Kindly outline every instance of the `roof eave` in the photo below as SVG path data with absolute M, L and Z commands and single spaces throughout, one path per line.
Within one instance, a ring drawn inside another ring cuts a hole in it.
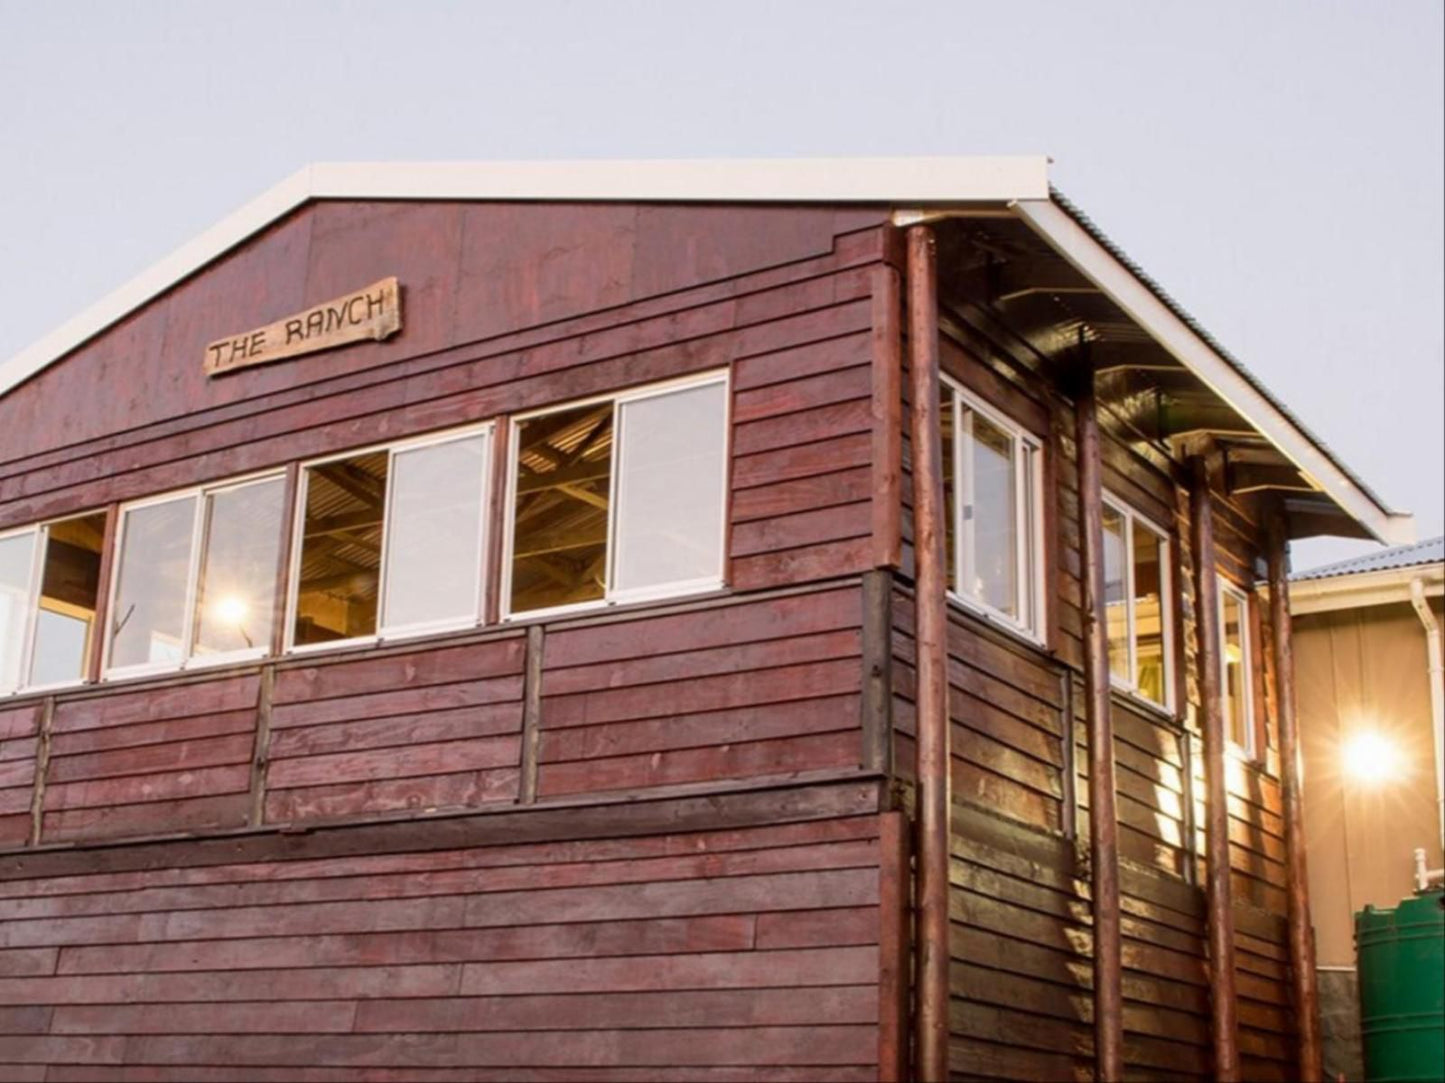
M 1340 575 L 1323 578 L 1291 581 L 1289 589 L 1291 613 L 1296 615 L 1391 604 L 1408 604 L 1411 600 L 1411 583 L 1421 580 L 1426 597 L 1445 596 L 1445 565 L 1437 563 Z
M 1230 361 L 1213 348 L 1110 251 L 1052 198 L 1016 200 L 1012 210 L 1057 252 L 1112 300 L 1218 397 L 1254 425 L 1262 435 L 1355 522 L 1384 544 L 1406 544 L 1414 540 L 1414 516 L 1395 512 L 1382 504 Z

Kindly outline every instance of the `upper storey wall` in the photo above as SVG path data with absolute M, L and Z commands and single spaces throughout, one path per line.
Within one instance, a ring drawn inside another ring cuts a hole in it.
M 886 210 L 748 206 L 359 202 L 320 202 L 298 210 L 0 399 L 0 529 L 305 457 L 734 362 L 773 347 L 828 337 L 848 316 L 823 312 L 848 293 L 837 272 L 880 259 Z M 403 332 L 383 343 L 367 342 L 208 379 L 201 366 L 207 342 L 255 328 L 394 274 L 403 290 Z M 808 315 L 804 326 L 762 330 L 779 317 Z

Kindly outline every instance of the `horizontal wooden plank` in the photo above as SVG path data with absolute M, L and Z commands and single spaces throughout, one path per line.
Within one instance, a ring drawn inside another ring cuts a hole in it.
M 314 819 L 343 819 L 398 810 L 428 812 L 440 809 L 454 809 L 515 800 L 518 790 L 519 771 L 514 765 L 488 770 L 473 770 L 455 774 L 434 774 L 411 778 L 381 778 L 287 789 L 273 787 L 266 795 L 264 819 L 267 823 L 284 823 Z
M 453 648 L 421 650 L 404 654 L 373 656 L 354 661 L 336 660 L 297 668 L 283 667 L 278 669 L 274 697 L 276 704 L 323 699 L 447 683 L 519 676 L 522 670 L 525 640 L 513 635 L 505 639 Z
M 382 877 L 427 875 L 465 869 L 509 869 L 514 867 L 635 863 L 680 856 L 743 853 L 776 848 L 791 849 L 878 837 L 877 823 L 867 815 L 839 819 L 791 819 L 782 811 L 773 823 L 671 834 L 662 826 L 654 833 L 639 834 L 623 831 L 604 837 L 524 842 L 515 839 L 455 849 L 377 847 L 374 851 L 346 852 L 334 856 L 241 854 L 235 863 L 199 863 L 180 861 L 156 867 L 139 866 L 131 871 L 106 871 L 0 882 L 0 898 L 18 900 L 66 896 L 117 897 L 140 890 L 174 886 L 231 885 L 299 880 L 325 881 L 361 877 L 374 881 Z M 573 815 L 586 815 L 591 809 L 573 809 Z M 725 800 L 719 813 L 728 811 Z
M 466 995 L 563 993 L 610 990 L 615 992 L 731 988 L 764 989 L 869 984 L 877 979 L 877 948 L 862 946 L 854 947 L 648 957 L 645 963 L 638 960 L 596 959 L 527 963 L 465 964 L 461 990 Z
M 225 838 L 176 841 L 157 841 L 0 855 L 0 882 L 55 876 L 147 869 L 206 867 L 252 861 L 292 861 L 344 856 L 424 852 L 487 845 L 626 838 L 664 833 L 723 830 L 874 814 L 881 805 L 877 779 L 849 777 L 738 787 L 731 793 L 654 793 L 524 810 L 502 810 L 429 818 L 416 822 L 390 821 L 319 826 L 301 834 L 268 831 Z
M 538 793 L 547 796 L 625 789 L 635 789 L 693 781 L 712 781 L 760 776 L 786 776 L 810 770 L 851 767 L 859 762 L 859 735 L 857 729 L 699 748 L 677 749 L 635 755 L 541 764 L 539 771 Z
M 519 765 L 520 737 L 516 735 L 409 745 L 391 748 L 351 751 L 286 758 L 274 757 L 268 772 L 268 786 L 277 789 L 476 771 Z

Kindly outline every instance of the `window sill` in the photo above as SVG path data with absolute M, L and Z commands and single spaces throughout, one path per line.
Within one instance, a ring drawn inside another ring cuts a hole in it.
M 949 603 L 958 609 L 984 622 L 989 626 L 1042 652 L 1052 654 L 1043 638 L 1033 631 L 1015 622 L 1010 618 L 987 606 L 971 600 L 949 589 L 946 595 Z
M 1176 728 L 1183 728 L 1185 722 L 1172 707 L 1150 699 L 1135 688 L 1111 678 L 1111 694 L 1127 705 L 1145 712 L 1169 723 Z

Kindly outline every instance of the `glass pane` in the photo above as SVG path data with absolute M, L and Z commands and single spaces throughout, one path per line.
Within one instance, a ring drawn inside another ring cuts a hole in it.
M 46 529 L 44 560 L 29 684 L 38 686 L 84 679 L 93 636 L 106 518 L 102 513 L 50 524 Z
M 1125 522 L 1123 514 L 1106 504 L 1103 509 L 1103 544 L 1105 579 L 1105 602 L 1108 637 L 1110 671 L 1112 675 L 1126 681 L 1130 680 L 1128 611 L 1126 563 Z
M 955 397 L 952 389 L 945 385 L 941 388 L 940 405 L 945 535 L 945 555 L 948 588 L 955 590 L 959 589 L 956 519 L 957 494 L 955 489 L 957 445 L 955 438 Z
M 481 543 L 484 480 L 488 469 L 488 436 L 474 436 L 401 452 L 392 457 L 390 528 L 386 552 L 386 593 L 384 627 L 392 628 L 474 618 L 479 614 L 482 558 Z
M 602 599 L 606 591 L 608 510 L 612 468 L 613 404 L 609 400 L 519 422 L 518 435 L 510 610 L 516 612 Z
M 292 643 L 302 645 L 369 636 L 376 633 L 384 510 L 388 477 L 388 455 L 384 450 L 308 467 L 305 472 L 305 509 Z
M 1247 634 L 1244 626 L 1245 608 L 1238 597 L 1226 590 L 1222 595 L 1224 649 L 1222 663 L 1222 671 L 1226 730 L 1232 740 L 1246 749 L 1250 749 L 1249 722 L 1247 715 L 1247 683 L 1248 679 Z
M 124 516 L 114 609 L 111 615 L 110 668 L 167 663 L 180 664 L 185 655 L 186 608 L 197 496 L 193 496 L 127 511 Z
M 11 692 L 20 684 L 23 644 L 26 629 L 30 584 L 36 532 L 29 532 L 0 539 L 0 694 Z
M 1134 630 L 1136 645 L 1136 661 L 1135 686 L 1141 694 L 1158 704 L 1165 705 L 1168 665 L 1165 650 L 1163 590 L 1167 549 L 1164 539 L 1152 530 L 1136 521 L 1133 526 L 1134 570 Z
M 720 578 L 724 504 L 724 465 L 727 387 L 717 382 L 623 404 L 617 530 L 616 590 L 631 590 Z
M 971 524 L 973 544 L 971 581 L 966 592 L 999 612 L 1015 618 L 1020 617 L 1016 558 L 1020 524 L 1016 500 L 1014 441 L 1010 435 L 978 414 L 973 414 L 970 448 L 972 460 L 971 490 L 964 511 L 965 522 Z
M 212 494 L 208 498 L 206 537 L 197 592 L 196 626 L 193 653 L 198 656 L 268 648 L 271 638 L 276 577 L 283 517 L 284 481 L 278 478 Z

